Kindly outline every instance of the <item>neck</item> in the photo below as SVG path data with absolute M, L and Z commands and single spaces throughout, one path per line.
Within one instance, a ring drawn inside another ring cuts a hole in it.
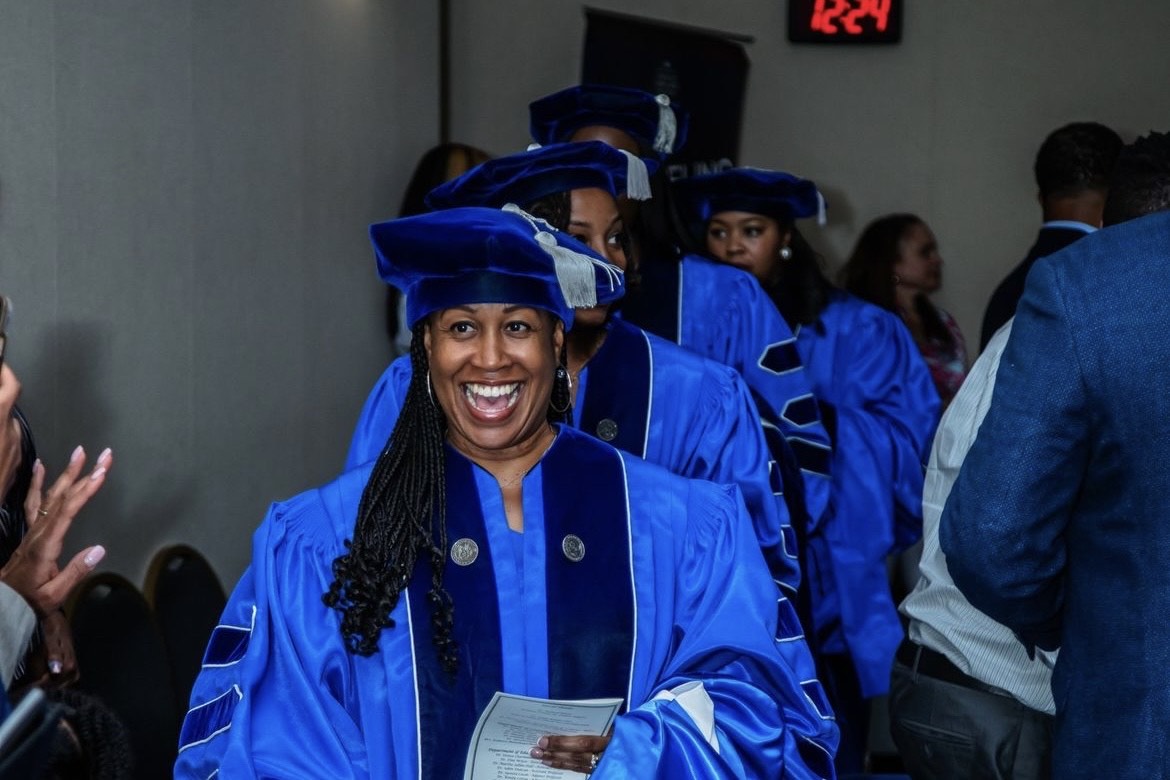
M 1059 198 L 1050 198 L 1043 203 L 1043 218 L 1044 222 L 1057 221 L 1074 221 L 1098 227 L 1102 227 L 1102 219 L 1105 197 L 1104 193 L 1093 190 L 1089 190 L 1074 196 Z
M 459 437 L 448 435 L 449 440 L 454 448 L 494 476 L 499 484 L 504 487 L 515 485 L 538 463 L 555 439 L 555 431 L 551 424 L 543 421 L 536 430 L 522 441 L 500 449 L 487 449 L 481 448 Z
M 907 321 L 918 320 L 917 310 L 915 306 L 915 300 L 920 293 L 916 289 L 906 286 L 900 285 L 895 288 L 895 303 L 900 315 Z

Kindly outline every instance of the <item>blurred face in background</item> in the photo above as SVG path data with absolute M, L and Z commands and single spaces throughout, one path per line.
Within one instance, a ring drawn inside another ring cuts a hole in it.
M 924 294 L 933 293 L 940 288 L 942 280 L 942 261 L 935 236 L 924 223 L 916 222 L 907 227 L 899 242 L 899 256 L 893 267 L 893 273 L 897 277 L 899 285 Z

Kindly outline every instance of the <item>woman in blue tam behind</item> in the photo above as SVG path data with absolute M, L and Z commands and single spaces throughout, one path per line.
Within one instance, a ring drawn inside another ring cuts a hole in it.
M 715 259 L 754 274 L 796 334 L 796 347 L 812 382 L 834 445 L 831 511 L 810 538 L 804 562 L 812 590 L 819 675 L 827 688 L 841 727 L 842 741 L 837 764 L 839 771 L 861 771 L 868 731 L 868 698 L 885 693 L 902 631 L 889 589 L 885 557 L 911 545 L 920 537 L 923 467 L 938 416 L 939 402 L 930 377 L 912 338 L 896 316 L 832 286 L 821 273 L 819 257 L 794 225 L 796 219 L 818 215 L 825 205 L 813 182 L 780 172 L 740 168 L 677 182 L 676 194 L 692 220 L 703 229 L 708 250 Z
M 568 385 L 559 361 L 574 308 L 609 303 L 622 291 L 622 273 L 580 244 L 521 211 L 463 208 L 377 224 L 370 229 L 382 278 L 405 291 L 412 332 L 413 379 L 393 433 L 377 460 L 273 508 L 255 535 L 253 563 L 238 585 L 209 644 L 182 731 L 177 777 L 462 778 L 472 727 L 496 691 L 554 699 L 621 697 L 627 703 L 606 736 L 545 735 L 522 758 L 600 778 L 830 777 L 836 727 L 808 707 L 808 691 L 775 647 L 776 598 L 737 489 L 683 479 L 554 421 L 568 408 Z
M 571 390 L 570 425 L 677 474 L 740 486 L 772 575 L 789 597 L 796 594 L 800 579 L 795 534 L 790 524 L 787 500 L 799 501 L 801 497 L 780 494 L 779 467 L 771 458 L 755 405 L 741 378 L 732 369 L 701 357 L 612 316 L 611 306 L 576 312 L 574 324 L 566 339 L 566 362 Z M 640 159 L 599 142 L 551 145 L 491 160 L 429 193 L 428 202 L 434 209 L 467 206 L 501 207 L 512 202 L 574 236 L 624 271 L 628 264 L 626 235 L 619 209 L 619 198 L 646 196 L 646 167 Z M 399 358 L 383 374 L 364 407 L 352 441 L 347 466 L 359 465 L 379 455 L 394 425 L 411 380 L 411 362 Z M 799 636 L 799 628 L 786 622 L 781 626 Z
M 635 209 L 625 209 L 631 234 L 632 281 L 620 317 L 700 355 L 733 368 L 743 377 L 759 407 L 773 454 L 780 465 L 793 526 L 801 534 L 815 525 L 829 504 L 831 449 L 809 381 L 796 354 L 794 335 L 751 275 L 695 255 L 679 256 L 677 218 L 671 203 L 671 192 L 663 169 L 668 159 L 685 145 L 689 126 L 689 114 L 667 96 L 611 85 L 588 84 L 568 88 L 534 101 L 529 105 L 531 138 L 539 144 L 597 141 L 663 163 L 651 181 L 653 200 Z

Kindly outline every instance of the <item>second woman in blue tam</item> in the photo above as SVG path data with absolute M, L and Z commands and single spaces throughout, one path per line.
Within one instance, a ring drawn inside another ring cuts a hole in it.
M 795 220 L 821 214 L 825 205 L 813 183 L 786 173 L 744 168 L 683 180 L 675 190 L 688 214 L 705 231 L 707 250 L 716 259 L 754 274 L 796 334 L 796 344 L 834 440 L 833 510 L 809 540 L 807 564 L 817 630 L 818 666 L 843 728 L 838 770 L 859 771 L 868 731 L 867 698 L 885 693 L 902 631 L 889 590 L 885 558 L 920 537 L 923 466 L 937 419 L 939 403 L 928 371 L 909 333 L 894 315 L 832 286 L 821 273 L 818 256 L 796 228 Z
M 764 419 L 768 441 L 781 469 L 793 525 L 801 532 L 815 525 L 828 505 L 831 449 L 811 387 L 801 365 L 790 328 L 775 311 L 757 282 L 751 276 L 695 255 L 679 256 L 668 179 L 661 169 L 651 180 L 655 200 L 637 208 L 624 208 L 630 222 L 632 258 L 641 283 L 632 285 L 623 303 L 622 318 L 698 354 L 735 369 L 749 387 Z M 686 142 L 689 115 L 668 97 L 622 87 L 588 84 L 565 89 L 530 103 L 530 132 L 537 143 L 602 141 L 616 148 L 666 163 Z

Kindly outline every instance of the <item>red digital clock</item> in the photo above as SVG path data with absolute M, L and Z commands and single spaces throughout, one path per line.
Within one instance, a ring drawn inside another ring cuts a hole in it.
M 788 40 L 795 43 L 896 43 L 900 41 L 902 21 L 902 0 L 789 0 Z

